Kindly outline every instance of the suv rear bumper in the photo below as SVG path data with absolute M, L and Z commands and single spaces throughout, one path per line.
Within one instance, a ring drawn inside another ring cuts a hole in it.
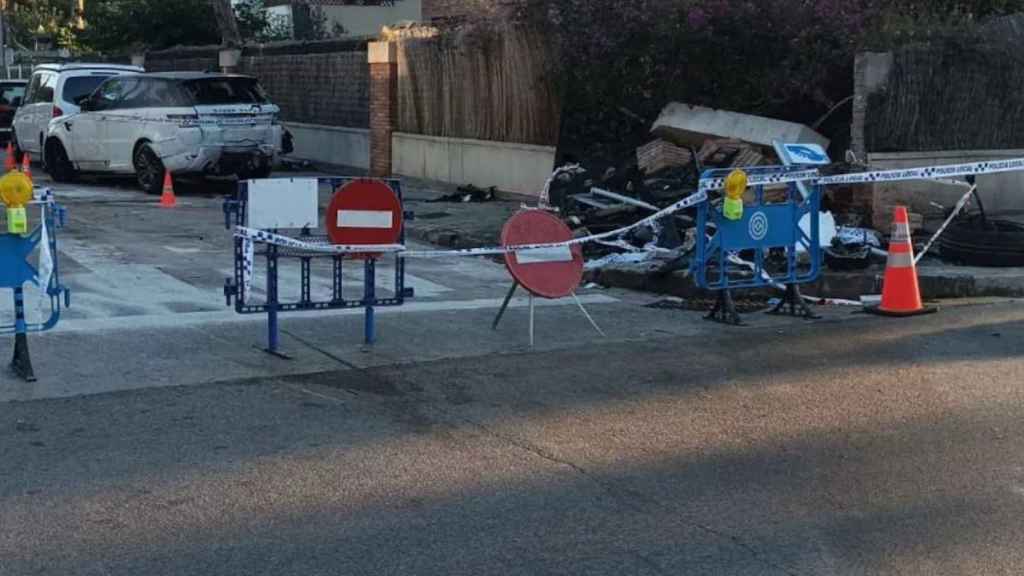
M 226 146 L 205 146 L 182 153 L 164 157 L 162 161 L 166 169 L 173 173 L 199 173 L 213 175 L 245 174 L 273 164 L 277 153 L 275 146 L 263 145 L 246 147 Z

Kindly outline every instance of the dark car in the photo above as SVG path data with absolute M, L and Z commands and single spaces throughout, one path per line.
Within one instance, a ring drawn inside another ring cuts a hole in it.
M 27 84 L 27 80 L 4 80 L 0 82 L 0 144 L 5 144 L 10 141 L 13 118 L 16 111 L 23 101 Z

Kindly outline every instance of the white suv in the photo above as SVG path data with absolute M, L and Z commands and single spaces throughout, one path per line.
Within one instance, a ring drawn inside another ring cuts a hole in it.
M 144 191 L 155 194 L 161 191 L 165 173 L 225 176 L 236 175 L 241 178 L 267 177 L 282 146 L 282 129 L 278 121 L 279 108 L 269 102 L 257 79 L 248 76 L 189 72 L 171 72 L 120 76 L 106 80 L 94 93 L 80 99 L 81 112 L 52 121 L 45 144 L 45 164 L 49 173 L 58 181 L 71 180 L 79 171 L 135 174 Z
M 35 66 L 22 103 L 13 118 L 14 142 L 20 160 L 21 152 L 29 152 L 38 157 L 42 150 L 50 122 L 54 118 L 80 112 L 76 99 L 91 93 L 105 80 L 115 75 L 144 72 L 142 68 L 134 66 L 77 63 L 72 64 L 47 64 Z

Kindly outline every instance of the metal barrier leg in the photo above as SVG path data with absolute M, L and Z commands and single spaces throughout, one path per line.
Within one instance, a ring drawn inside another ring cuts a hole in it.
M 735 304 L 732 298 L 730 290 L 726 289 L 719 291 L 717 300 L 714 306 L 705 319 L 727 324 L 738 326 L 743 326 L 742 320 L 735 308 Z
M 278 272 L 277 245 L 267 245 L 267 302 L 268 324 L 268 345 L 266 352 L 284 359 L 290 359 L 279 351 L 279 337 L 278 314 L 279 301 L 278 292 Z
M 518 282 L 513 282 L 512 286 L 507 294 L 499 311 L 492 324 L 492 330 L 496 330 L 511 300 L 519 285 Z
M 19 287 L 14 289 L 15 311 L 16 321 L 15 348 L 11 367 L 16 374 L 28 382 L 36 381 L 29 352 L 27 336 L 27 327 L 25 318 L 23 289 Z
M 535 340 L 535 305 L 533 293 L 531 291 L 529 294 L 529 344 L 531 349 L 534 348 Z
M 374 303 L 376 299 L 375 292 L 375 259 L 369 258 L 365 261 L 364 268 L 364 284 L 365 290 L 364 301 L 365 305 L 364 328 L 365 344 L 372 345 L 375 341 L 375 318 Z
M 576 304 L 595 330 L 603 337 L 607 337 L 604 331 L 600 328 L 596 322 L 585 308 L 575 292 L 572 292 L 572 296 Z
M 786 287 L 786 292 L 784 296 L 774 308 L 768 312 L 768 314 L 777 315 L 786 315 L 788 306 L 788 315 L 801 317 L 808 320 L 819 319 L 820 315 L 815 315 L 803 298 L 800 292 L 798 285 L 789 283 Z

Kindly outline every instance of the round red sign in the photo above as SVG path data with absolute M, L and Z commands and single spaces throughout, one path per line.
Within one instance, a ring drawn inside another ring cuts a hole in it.
M 403 214 L 400 200 L 393 190 L 383 181 L 362 179 L 352 181 L 338 188 L 328 207 L 325 217 L 328 236 L 332 244 L 349 245 L 378 245 L 395 244 L 400 243 L 403 220 Z
M 582 248 L 578 245 L 553 248 L 508 252 L 505 259 L 507 268 L 515 280 L 526 289 L 535 295 L 551 299 L 566 297 L 576 290 L 582 278 L 583 270 Z M 501 237 L 502 246 L 506 248 L 522 245 L 565 242 L 572 239 L 572 232 L 560 219 L 549 213 L 538 210 L 527 210 L 515 214 L 504 226 Z

